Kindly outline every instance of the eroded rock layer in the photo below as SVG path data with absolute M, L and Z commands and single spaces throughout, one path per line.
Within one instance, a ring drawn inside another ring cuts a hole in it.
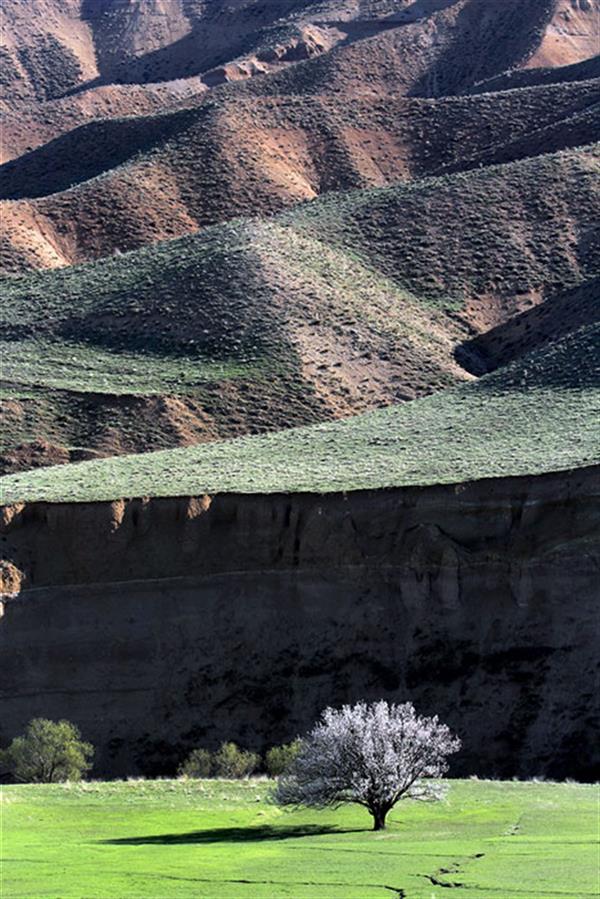
M 363 698 L 412 699 L 422 712 L 437 713 L 460 733 L 464 744 L 453 773 L 591 778 L 600 759 L 593 734 L 598 718 L 594 690 L 598 635 L 600 480 L 597 468 L 535 477 L 490 480 L 459 485 L 322 495 L 228 495 L 65 505 L 35 504 L 4 509 L 2 544 L 7 575 L 0 629 L 0 744 L 5 744 L 35 715 L 70 718 L 97 747 L 96 775 L 168 774 L 194 745 L 215 746 L 225 738 L 260 750 L 304 731 L 324 706 Z

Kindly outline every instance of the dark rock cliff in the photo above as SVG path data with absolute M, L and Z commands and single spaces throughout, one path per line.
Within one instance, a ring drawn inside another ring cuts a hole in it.
M 593 777 L 599 760 L 596 704 L 600 549 L 600 482 L 598 468 L 536 477 L 489 480 L 469 484 L 324 495 L 228 495 L 65 505 L 36 504 L 4 508 L 2 543 L 7 589 L 0 624 L 0 743 L 7 743 L 33 716 L 68 717 L 97 746 L 96 775 L 171 773 L 190 746 L 215 746 L 226 737 L 258 749 L 301 733 L 324 706 L 363 698 L 412 699 L 421 712 L 437 713 L 461 735 L 464 744 L 453 773 L 507 776 Z

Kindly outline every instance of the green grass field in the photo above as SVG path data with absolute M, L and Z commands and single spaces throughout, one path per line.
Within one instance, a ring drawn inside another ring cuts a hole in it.
M 194 897 L 201 899 L 278 899 L 285 896 L 295 899 L 441 899 L 451 887 L 454 895 L 478 899 L 579 899 L 598 895 L 598 790 L 592 785 L 470 781 L 452 781 L 446 800 L 435 805 L 406 801 L 395 808 L 385 832 L 372 833 L 368 814 L 357 806 L 347 806 L 335 811 L 284 811 L 267 803 L 268 781 L 142 781 L 61 785 L 6 786 L 2 788 L 2 899 L 70 899 Z

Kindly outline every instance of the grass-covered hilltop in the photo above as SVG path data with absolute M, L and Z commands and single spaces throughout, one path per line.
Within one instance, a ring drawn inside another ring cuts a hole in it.
M 589 466 L 600 462 L 599 422 L 600 418 L 600 324 L 582 327 L 564 339 L 532 353 L 479 380 L 405 404 L 392 406 L 337 422 L 284 430 L 273 434 L 242 438 L 194 447 L 73 464 L 7 476 L 2 481 L 3 502 L 38 501 L 87 501 L 139 496 L 161 496 L 227 492 L 260 493 L 295 491 L 323 492 L 465 481 L 497 476 L 531 474 Z

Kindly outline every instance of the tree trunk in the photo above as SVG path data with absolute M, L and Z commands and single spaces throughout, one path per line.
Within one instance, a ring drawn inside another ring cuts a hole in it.
M 385 822 L 387 811 L 380 809 L 376 809 L 372 811 L 374 822 L 373 830 L 377 831 L 385 829 Z

